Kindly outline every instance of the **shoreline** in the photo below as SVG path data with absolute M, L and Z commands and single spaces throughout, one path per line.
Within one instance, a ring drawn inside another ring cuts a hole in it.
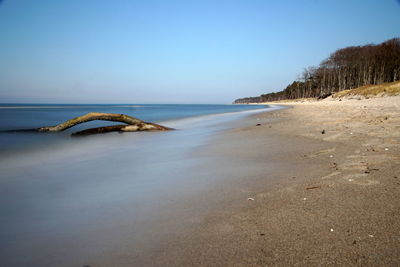
M 237 265 L 241 266 L 290 265 L 337 265 L 342 266 L 365 265 L 391 266 L 400 264 L 400 201 L 398 197 L 400 190 L 400 150 L 398 125 L 400 125 L 400 96 L 361 100 L 325 101 L 302 103 L 288 103 L 292 108 L 255 115 L 246 119 L 251 126 L 239 127 L 219 133 L 200 153 L 230 162 L 233 169 L 228 175 L 242 178 L 236 181 L 234 177 L 230 185 L 217 187 L 226 196 L 186 235 L 182 235 L 172 242 L 177 245 L 162 247 L 163 254 L 158 256 L 152 264 L 159 266 L 211 265 L 216 266 Z M 247 163 L 259 161 L 259 165 L 246 168 Z
M 67 143 L 60 143 L 55 146 L 45 146 L 22 153 L 6 154 L 0 164 L 3 176 L 1 180 L 0 212 L 3 218 L 0 236 L 2 240 L 0 256 L 3 264 L 10 266 L 127 266 L 152 265 L 152 259 L 159 255 L 159 246 L 167 244 L 177 235 L 189 234 L 193 224 L 197 224 L 210 209 L 210 203 L 217 204 L 225 199 L 219 192 L 209 193 L 217 182 L 224 184 L 229 177 L 223 175 L 217 161 L 212 169 L 203 168 L 206 159 L 196 152 L 206 145 L 210 139 L 231 126 L 237 126 L 234 121 L 238 120 L 247 123 L 242 119 L 250 115 L 250 110 L 243 113 L 213 115 L 187 122 L 180 122 L 182 130 L 164 132 L 97 135 L 81 139 L 73 139 Z
M 234 121 L 215 121 L 216 125 L 210 124 L 205 129 L 178 131 L 138 138 L 128 135 L 107 137 L 113 142 L 113 150 L 105 149 L 111 143 L 98 144 L 95 137 L 85 153 L 79 150 L 86 160 L 82 163 L 78 158 L 67 163 L 74 172 L 70 175 L 53 177 L 38 166 L 32 166 L 30 179 L 19 177 L 2 182 L 6 188 L 16 188 L 3 196 L 3 211 L 8 214 L 8 205 L 17 199 L 21 209 L 29 199 L 29 209 L 19 211 L 24 217 L 26 212 L 40 219 L 29 223 L 33 239 L 2 233 L 9 253 L 3 260 L 15 266 L 33 265 L 82 266 L 192 266 L 339 265 L 398 265 L 400 261 L 400 223 L 399 219 L 400 201 L 398 197 L 400 190 L 400 138 L 400 97 L 389 97 L 364 100 L 324 101 L 305 103 L 288 103 L 290 108 L 237 117 Z M 59 162 L 50 170 L 60 174 L 69 168 Z M 93 170 L 93 165 L 109 166 L 99 173 Z M 25 255 L 25 262 L 16 259 L 18 255 Z M 29 250 L 29 241 L 38 244 Z M 64 225 L 71 227 L 60 230 L 57 226 Z M 134 144 L 139 138 L 144 144 Z M 151 148 L 157 148 L 157 154 L 153 153 Z M 144 168 L 134 168 L 134 163 Z M 49 154 L 49 161 L 55 158 Z

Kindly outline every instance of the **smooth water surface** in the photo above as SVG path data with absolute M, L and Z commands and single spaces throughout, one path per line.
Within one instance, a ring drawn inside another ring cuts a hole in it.
M 179 130 L 166 132 L 112 133 L 71 139 L 68 134 L 39 134 L 40 138 L 31 142 L 30 138 L 37 138 L 38 134 L 16 133 L 16 140 L 25 140 L 26 145 L 16 148 L 15 144 L 7 144 L 12 138 L 0 141 L 9 148 L 0 156 L 0 266 L 83 266 L 97 260 L 122 260 L 116 266 L 130 265 L 123 260 L 154 250 L 160 240 L 174 233 L 182 214 L 188 214 L 195 210 L 195 202 L 189 209 L 179 206 L 192 196 L 207 191 L 217 177 L 201 177 L 192 174 L 201 159 L 191 153 L 206 142 L 212 134 L 227 127 L 226 123 L 252 113 L 274 109 L 269 107 L 257 108 L 242 112 L 215 114 L 215 110 L 220 109 L 226 111 L 225 107 L 215 107 L 213 115 L 204 115 L 208 112 L 197 105 L 193 111 L 186 107 L 179 112 L 175 106 L 169 114 L 165 105 L 158 109 L 164 111 L 157 120 L 155 113 L 146 117 L 144 110 L 142 116 L 138 115 L 135 107 L 99 108 L 94 111 L 123 113 L 155 121 L 166 121 L 167 125 Z M 22 118 L 19 122 L 2 125 L 3 129 L 31 127 L 50 124 L 87 112 L 89 108 L 42 108 L 0 109 L 2 123 L 7 117 Z M 54 138 L 53 143 L 40 142 L 46 138 Z M 202 112 L 203 116 L 192 117 L 187 114 L 198 115 Z
M 70 133 L 89 128 L 117 124 L 121 124 L 116 122 L 98 121 L 93 121 L 78 125 L 61 133 L 55 134 L 20 132 L 15 132 L 9 133 L 4 131 L 27 129 L 33 129 L 45 126 L 51 126 L 56 125 L 72 118 L 80 116 L 90 112 L 97 112 L 126 114 L 150 122 L 162 123 L 184 118 L 190 118 L 213 114 L 229 113 L 264 108 L 266 106 L 244 105 L 203 105 L 199 104 L 195 105 L 183 104 L 179 105 L 167 104 L 139 104 L 99 105 L 66 105 L 44 104 L 0 104 L 0 153 L 10 150 L 23 149 L 36 145 L 51 144 L 58 142 L 68 142 Z

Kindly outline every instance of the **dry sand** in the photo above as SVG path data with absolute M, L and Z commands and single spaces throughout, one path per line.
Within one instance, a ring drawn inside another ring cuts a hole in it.
M 215 187 L 205 198 L 220 200 L 218 205 L 211 207 L 207 215 L 196 222 L 191 230 L 173 237 L 167 242 L 160 244 L 159 253 L 153 254 L 150 265 L 190 266 L 387 266 L 400 266 L 400 96 L 357 100 L 329 100 L 301 103 L 287 103 L 291 108 L 250 117 L 245 121 L 252 126 L 238 127 L 215 136 L 215 140 L 196 153 L 215 160 L 206 160 L 202 168 L 225 170 L 225 175 L 232 176 L 232 181 Z

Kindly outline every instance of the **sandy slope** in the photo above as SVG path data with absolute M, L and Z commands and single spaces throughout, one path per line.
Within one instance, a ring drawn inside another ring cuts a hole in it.
M 393 97 L 336 101 L 330 100 L 302 103 L 289 103 L 292 108 L 256 116 L 248 119 L 254 126 L 237 128 L 221 134 L 202 152 L 222 160 L 231 159 L 232 168 L 244 167 L 255 158 L 265 160 L 265 165 L 248 171 L 248 176 L 240 178 L 249 184 L 237 184 L 236 189 L 228 189 L 229 193 L 242 192 L 237 198 L 216 208 L 190 233 L 177 238 L 172 244 L 162 249 L 163 253 L 154 259 L 154 265 L 247 266 L 396 266 L 400 264 L 400 96 Z M 255 199 L 248 201 L 246 196 Z

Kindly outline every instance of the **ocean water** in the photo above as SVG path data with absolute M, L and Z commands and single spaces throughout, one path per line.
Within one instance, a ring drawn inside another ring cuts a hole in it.
M 183 104 L 179 105 L 169 104 L 145 104 L 91 105 L 75 105 L 71 104 L 67 105 L 47 104 L 0 104 L 0 151 L 9 153 L 11 150 L 25 149 L 36 146 L 49 145 L 60 142 L 68 142 L 70 133 L 89 128 L 117 124 L 121 123 L 102 121 L 94 121 L 78 125 L 61 133 L 54 134 L 50 133 L 46 134 L 41 133 L 19 132 L 5 132 L 11 130 L 32 129 L 45 126 L 53 126 L 72 118 L 83 115 L 89 112 L 100 112 L 126 114 L 149 122 L 164 123 L 168 126 L 174 121 L 186 118 L 198 118 L 205 115 L 229 113 L 266 108 L 266 106 L 242 105 L 197 105 Z
M 178 130 L 163 132 L 111 133 L 76 138 L 69 135 L 80 128 L 111 124 L 104 121 L 87 123 L 87 126 L 78 126 L 61 133 L 0 132 L 0 266 L 131 266 L 152 253 L 159 253 L 158 247 L 165 239 L 177 235 L 203 211 L 196 202 L 191 202 L 195 196 L 201 196 L 213 188 L 213 184 L 226 179 L 225 170 L 202 165 L 204 158 L 194 152 L 211 140 L 213 135 L 236 124 L 231 122 L 249 115 L 276 109 L 268 106 L 213 105 L 2 105 L 0 109 L 0 126 L 2 130 L 23 129 L 57 124 L 68 119 L 92 111 L 129 114 L 144 120 L 158 122 Z

